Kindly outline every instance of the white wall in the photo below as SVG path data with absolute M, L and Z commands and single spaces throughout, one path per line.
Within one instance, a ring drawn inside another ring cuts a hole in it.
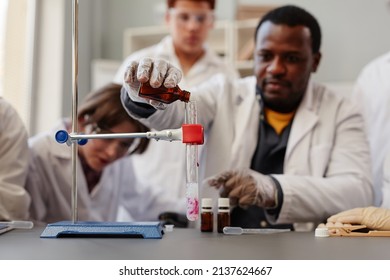
M 48 129 L 61 117 L 61 103 L 63 94 L 64 76 L 64 59 L 63 55 L 65 47 L 64 40 L 64 7 L 65 0 L 59 0 L 55 1 L 49 0 L 40 0 L 37 4 L 37 14 L 35 42 L 36 49 L 35 60 L 33 90 L 31 120 L 31 134 Z
M 166 0 L 83 0 L 79 2 L 79 101 L 91 90 L 91 65 L 93 59 L 99 59 L 122 60 L 122 43 L 123 33 L 126 28 L 131 27 L 157 25 L 162 23 L 163 17 L 166 7 Z M 71 48 L 71 30 L 72 22 L 71 13 L 72 1 L 66 1 L 65 12 L 65 44 L 66 48 L 64 54 L 64 93 L 66 92 L 61 102 L 62 106 L 62 115 L 67 116 L 70 114 L 71 106 Z M 235 13 L 235 4 L 236 0 L 220 0 L 216 7 L 216 14 L 218 19 L 230 19 L 234 17 Z
M 163 14 L 166 9 L 166 0 L 108 0 L 110 1 L 100 0 L 103 7 L 103 13 L 100 18 L 103 26 L 102 41 L 102 57 L 110 59 L 122 59 L 122 36 L 124 29 L 131 27 L 157 25 L 161 24 L 163 20 Z M 217 19 L 233 19 L 235 12 L 235 5 L 236 0 L 218 0 L 216 7 L 216 13 Z M 95 30 L 95 32 L 100 32 L 100 30 Z
M 323 37 L 322 52 L 323 58 L 318 72 L 316 78 L 321 81 L 338 81 L 355 80 L 361 68 L 373 58 L 390 50 L 390 9 L 387 4 L 389 0 L 297 0 L 239 0 L 239 4 L 258 4 L 273 5 L 294 4 L 306 9 L 314 15 L 320 23 L 322 29 Z
M 323 42 L 322 46 L 323 60 L 316 78 L 321 81 L 337 81 L 354 80 L 360 70 L 368 61 L 390 49 L 390 10 L 386 8 L 388 0 L 293 0 L 288 1 L 282 0 L 218 0 L 217 5 L 217 17 L 221 19 L 233 19 L 235 15 L 236 4 L 267 5 L 274 5 L 293 4 L 298 5 L 313 13 L 321 24 L 323 35 Z M 156 10 L 163 10 L 165 6 L 165 0 L 115 0 L 103 1 L 104 8 L 100 20 L 103 30 L 94 29 L 94 32 L 101 33 L 100 58 L 111 59 L 122 59 L 122 33 L 126 27 L 156 24 L 159 18 L 156 14 Z

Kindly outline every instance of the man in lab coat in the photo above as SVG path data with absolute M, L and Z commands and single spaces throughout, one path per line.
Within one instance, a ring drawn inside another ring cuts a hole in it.
M 203 0 L 199 1 L 189 0 L 167 0 L 167 10 L 164 18 L 171 34 L 162 39 L 159 43 L 131 54 L 122 64 L 116 75 L 114 82 L 121 84 L 129 62 L 146 57 L 162 58 L 169 61 L 183 72 L 183 78 L 180 82 L 180 88 L 185 89 L 193 87 L 203 82 L 213 75 L 219 73 L 235 79 L 239 75 L 232 66 L 226 65 L 221 57 L 206 44 L 208 35 L 214 24 L 214 18 L 215 0 Z M 130 159 L 134 164 L 134 170 L 138 180 L 148 185 L 156 185 L 163 186 L 171 195 L 180 199 L 185 197 L 185 145 L 179 142 L 151 141 L 147 150 L 141 155 L 135 155 Z
M 261 19 L 255 33 L 254 76 L 232 81 L 221 76 L 216 77 L 198 87 L 191 89 L 192 97 L 198 104 L 198 119 L 208 133 L 204 160 L 200 164 L 204 166 L 206 176 L 214 176 L 206 182 L 213 187 L 205 187 L 201 193 L 202 198 L 218 194 L 214 187 L 219 188 L 219 195 L 230 198 L 231 204 L 236 206 L 232 211 L 232 225 L 244 227 L 285 227 L 299 230 L 325 221 L 328 217 L 341 211 L 356 207 L 363 207 L 373 204 L 373 195 L 369 149 L 365 134 L 362 116 L 354 103 L 333 93 L 323 86 L 311 80 L 311 74 L 317 71 L 320 60 L 321 31 L 318 22 L 310 13 L 296 6 L 283 6 L 270 12 Z M 179 104 L 172 104 L 165 110 L 155 110 L 137 95 L 136 84 L 149 80 L 156 87 L 163 83 L 167 87 L 174 87 L 180 79 L 180 72 L 165 61 L 146 59 L 130 63 L 122 93 L 122 102 L 132 116 L 137 117 L 146 124 L 159 129 L 179 126 L 183 114 Z
M 28 156 L 29 156 L 27 140 L 27 132 L 22 121 L 17 113 L 9 103 L 0 97 L 0 220 L 22 220 L 28 218 L 28 210 L 30 202 L 30 197 L 24 187 L 27 175 L 28 167 Z

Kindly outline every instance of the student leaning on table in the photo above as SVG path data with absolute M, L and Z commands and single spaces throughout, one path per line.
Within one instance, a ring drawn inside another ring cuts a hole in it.
M 231 203 L 237 205 L 232 212 L 232 225 L 246 227 L 277 226 L 301 228 L 297 223 L 310 222 L 312 226 L 324 221 L 331 215 L 347 209 L 372 205 L 373 199 L 369 152 L 362 117 L 354 103 L 337 95 L 310 79 L 311 73 L 316 71 L 320 61 L 321 32 L 318 22 L 310 13 L 296 6 L 283 6 L 268 13 L 261 20 L 255 32 L 254 77 L 228 81 L 225 77 L 215 77 L 198 87 L 191 89 L 192 97 L 198 104 L 198 119 L 208 134 L 206 159 L 199 164 L 206 169 L 206 176 L 216 176 L 208 183 L 222 189 L 221 196 L 230 197 Z M 173 103 L 164 110 L 157 110 L 147 105 L 147 101 L 137 96 L 138 83 L 148 81 L 156 87 L 163 83 L 166 87 L 173 87 L 180 81 L 181 72 L 166 61 L 145 59 L 138 63 L 134 61 L 130 65 L 122 92 L 122 102 L 131 116 L 138 118 L 147 125 L 160 129 L 180 126 L 183 115 L 180 102 Z M 204 188 L 201 193 L 202 197 L 219 193 L 213 188 Z
M 227 65 L 224 61 L 207 43 L 209 32 L 213 29 L 215 17 L 214 13 L 216 0 L 166 0 L 167 10 L 165 16 L 165 21 L 170 34 L 163 38 L 158 44 L 136 51 L 126 58 L 117 72 L 114 82 L 121 84 L 129 62 L 146 57 L 161 58 L 169 61 L 183 72 L 183 78 L 180 82 L 179 86 L 184 89 L 190 88 L 203 82 L 213 75 L 219 73 L 232 78 L 238 77 L 238 74 L 231 65 Z M 138 179 L 148 184 L 160 185 L 164 187 L 166 191 L 178 199 L 184 199 L 185 193 L 185 145 L 179 142 L 151 141 L 147 150 L 142 154 L 135 155 L 128 159 L 134 162 L 134 171 Z
M 28 210 L 30 198 L 24 187 L 28 169 L 28 157 L 27 132 L 23 123 L 16 111 L 7 101 L 0 97 L 0 220 L 22 220 L 28 218 Z
M 86 221 L 116 221 L 119 211 L 125 211 L 128 220 L 157 220 L 159 212 L 171 210 L 185 213 L 185 203 L 181 203 L 163 194 L 162 188 L 140 185 L 135 179 L 131 162 L 120 160 L 137 152 L 141 153 L 147 148 L 148 139 L 137 140 L 124 138 L 116 138 L 114 139 L 90 139 L 86 145 L 78 147 L 77 181 L 78 187 L 78 219 Z M 30 212 L 33 220 L 47 223 L 71 219 L 71 198 L 72 176 L 71 147 L 56 142 L 54 136 L 58 130 L 71 130 L 71 124 L 69 119 L 61 119 L 59 123 L 50 131 L 39 134 L 29 139 L 31 158 L 26 188 L 31 195 L 32 201 Z M 137 121 L 128 116 L 120 102 L 120 92 L 121 86 L 116 84 L 108 84 L 108 85 L 90 93 L 78 109 L 78 132 L 86 134 L 147 132 L 148 128 Z

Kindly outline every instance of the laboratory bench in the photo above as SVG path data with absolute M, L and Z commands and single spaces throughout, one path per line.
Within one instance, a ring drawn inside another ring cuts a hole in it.
M 390 239 L 386 237 L 315 237 L 314 232 L 287 232 L 271 234 L 253 235 L 226 235 L 215 232 L 211 233 L 203 233 L 196 229 L 190 229 L 174 228 L 172 232 L 166 232 L 161 239 L 109 238 L 39 238 L 45 227 L 36 227 L 29 230 L 16 229 L 0 235 L 0 259 L 7 260 L 44 260 L 48 259 L 57 260 L 129 260 L 133 259 L 142 260 L 231 260 L 259 260 L 263 259 L 272 260 L 390 260 Z

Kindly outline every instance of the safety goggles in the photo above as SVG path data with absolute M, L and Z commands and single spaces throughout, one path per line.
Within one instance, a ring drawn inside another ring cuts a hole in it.
M 214 15 L 213 11 L 195 12 L 182 9 L 170 8 L 169 12 L 171 16 L 179 25 L 183 26 L 193 22 L 203 27 L 204 26 L 208 26 L 212 24 L 214 20 Z
M 136 138 L 137 139 L 131 138 L 130 139 L 124 138 L 117 139 L 113 138 L 103 138 L 98 140 L 105 141 L 107 144 L 107 146 L 112 145 L 115 143 L 116 147 L 116 151 L 120 154 L 124 155 L 128 155 L 132 153 L 137 147 L 139 145 L 140 139 Z M 101 128 L 98 124 L 94 123 L 95 124 L 91 124 L 91 133 L 94 134 L 110 134 L 115 133 L 110 130 L 106 128 Z

